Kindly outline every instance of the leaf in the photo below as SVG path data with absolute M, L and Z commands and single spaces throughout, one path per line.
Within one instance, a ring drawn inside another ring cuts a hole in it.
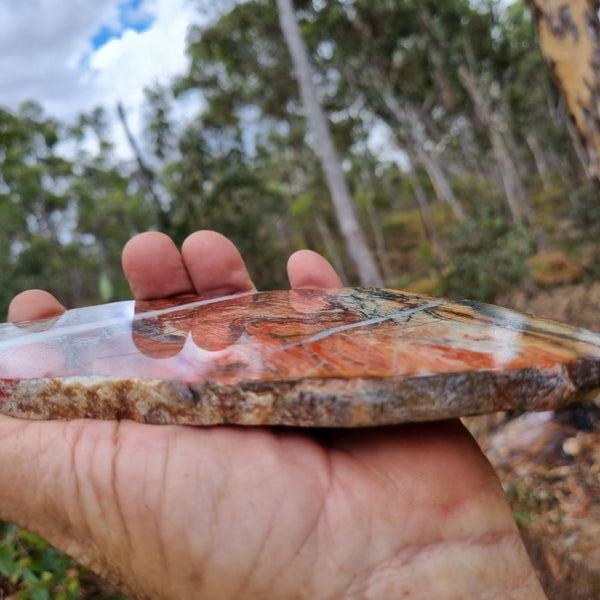
M 13 577 L 21 570 L 18 564 L 13 558 L 15 551 L 12 546 L 0 545 L 0 573 L 12 581 Z
M 20 539 L 29 545 L 41 550 L 47 549 L 49 546 L 49 544 L 39 536 L 33 533 L 23 530 L 19 532 Z

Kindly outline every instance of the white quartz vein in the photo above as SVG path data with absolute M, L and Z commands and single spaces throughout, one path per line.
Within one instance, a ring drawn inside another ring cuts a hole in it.
M 302 340 L 291 342 L 277 349 L 276 352 L 285 351 L 291 348 L 315 342 L 340 332 L 381 323 L 390 320 L 406 317 L 422 311 L 434 308 L 442 304 L 442 300 L 430 302 L 415 308 L 400 310 L 385 316 L 375 317 L 357 322 L 330 328 Z

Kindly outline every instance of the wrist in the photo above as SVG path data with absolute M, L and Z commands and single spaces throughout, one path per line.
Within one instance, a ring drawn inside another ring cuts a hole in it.
M 347 598 L 387 598 L 412 597 L 443 598 L 447 600 L 462 600 L 469 598 L 496 600 L 504 599 L 519 600 L 547 600 L 537 578 L 518 532 L 514 530 L 487 534 L 477 538 L 470 537 L 439 542 L 417 549 L 409 550 L 376 567 L 361 587 L 348 594 Z

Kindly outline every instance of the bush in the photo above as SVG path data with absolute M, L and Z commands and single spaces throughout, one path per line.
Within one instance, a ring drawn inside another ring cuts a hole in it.
M 19 529 L 14 525 L 0 521 L 0 598 L 10 598 L 14 600 L 80 600 L 84 598 L 91 600 L 127 600 L 124 596 L 116 595 L 100 580 L 70 558 L 54 548 L 38 536 Z
M 489 214 L 477 221 L 469 220 L 455 226 L 449 234 L 450 252 L 449 267 L 445 274 L 447 295 L 457 298 L 466 298 L 487 302 L 493 301 L 496 296 L 511 286 L 521 284 L 529 274 L 528 257 L 532 248 L 531 240 L 525 231 L 514 228 L 500 215 Z
M 1 590 L 8 591 L 15 600 L 48 600 L 52 598 L 63 600 L 75 600 L 79 597 L 80 587 L 79 582 L 80 568 L 67 557 L 50 546 L 40 538 L 32 534 L 18 530 L 15 526 L 0 522 L 0 576 Z
M 597 185 L 593 182 L 588 182 L 582 187 L 572 192 L 572 203 L 571 216 L 574 226 L 589 236 L 595 238 L 600 231 L 600 204 L 597 199 L 598 191 Z

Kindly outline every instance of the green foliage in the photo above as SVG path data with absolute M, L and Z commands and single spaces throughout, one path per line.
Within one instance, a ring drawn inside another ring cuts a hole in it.
M 593 181 L 575 191 L 571 195 L 570 215 L 575 232 L 577 232 L 578 250 L 573 254 L 575 244 L 573 239 L 567 240 L 564 246 L 575 256 L 579 254 L 589 276 L 596 280 L 600 279 L 600 248 L 598 244 L 598 237 L 600 233 L 600 205 L 598 201 L 598 189 Z
M 452 245 L 452 252 L 446 277 L 446 286 L 448 295 L 459 298 L 467 298 L 488 302 L 493 300 L 498 293 L 506 291 L 509 287 L 521 284 L 528 274 L 528 257 L 531 251 L 531 241 L 527 233 L 510 227 L 505 219 L 492 213 L 478 221 L 470 219 L 461 224 L 454 226 L 449 235 L 449 239 Z
M 600 204 L 598 201 L 598 190 L 594 182 L 590 182 L 574 192 L 572 198 L 572 204 L 571 215 L 574 226 L 592 236 L 596 236 L 600 231 Z
M 127 600 L 126 596 L 116 595 L 96 577 L 91 575 L 77 563 L 51 546 L 37 535 L 19 529 L 13 525 L 0 521 L 0 598 L 10 597 L 14 600 L 80 600 L 84 598 L 91 600 Z
M 400 211 L 391 213 L 383 219 L 382 224 L 384 231 L 393 232 L 404 237 L 405 239 L 410 237 L 418 240 L 422 239 L 423 233 L 423 225 L 418 210 L 409 210 L 407 211 Z
M 309 219 L 310 220 L 314 212 L 314 200 L 309 194 L 302 194 L 297 197 L 294 200 L 291 207 L 291 215 L 294 219 L 303 220 Z
M 102 138 L 104 130 L 103 114 L 100 110 L 87 117 L 81 117 L 77 126 L 69 129 L 44 116 L 39 106 L 29 102 L 16 115 L 0 109 L 0 269 L 0 312 L 5 313 L 9 301 L 16 293 L 31 287 L 43 287 L 56 295 L 67 305 L 79 305 L 122 297 L 128 294 L 128 287 L 121 274 L 120 253 L 122 247 L 132 234 L 156 225 L 156 210 L 124 165 L 115 164 L 110 154 L 111 144 Z M 91 156 L 81 147 L 86 136 L 99 136 L 99 153 Z M 73 158 L 65 158 L 58 150 L 58 140 L 73 143 L 77 149 Z M 112 284 L 110 289 L 104 284 L 108 278 Z
M 81 568 L 67 557 L 53 548 L 39 537 L 27 532 L 19 530 L 13 525 L 0 523 L 0 590 L 7 590 L 15 600 L 74 600 L 80 597 L 80 584 Z
M 146 122 L 147 138 L 150 143 L 154 153 L 160 160 L 164 160 L 171 155 L 176 145 L 176 141 L 174 133 L 171 113 L 172 101 L 172 91 L 156 84 L 154 87 L 145 90 L 145 94 L 147 103 L 146 115 Z
M 263 176 L 263 166 L 250 160 L 244 153 L 239 127 L 229 127 L 224 131 L 219 129 L 208 131 L 199 123 L 194 123 L 187 128 L 180 141 L 180 157 L 169 164 L 162 173 L 162 181 L 171 198 L 170 215 L 172 230 L 168 231 L 179 244 L 196 229 L 215 229 L 232 239 L 247 260 L 249 269 L 258 285 L 265 287 L 281 287 L 285 285 L 282 272 L 285 258 L 281 254 L 282 239 L 276 225 L 288 213 L 285 200 L 277 187 L 269 184 L 269 180 Z
M 423 262 L 431 264 L 435 262 L 436 258 L 435 252 L 430 242 L 424 240 L 418 247 L 416 253 L 419 260 Z

